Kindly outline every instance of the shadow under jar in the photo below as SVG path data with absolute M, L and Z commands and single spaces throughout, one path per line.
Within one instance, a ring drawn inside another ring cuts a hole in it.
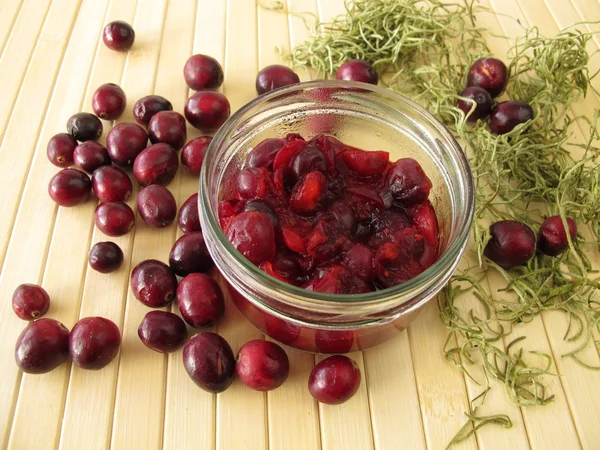
M 242 314 L 264 333 L 285 344 L 306 351 L 324 353 L 341 353 L 369 348 L 391 338 L 409 325 L 427 302 L 436 296 L 452 276 L 465 250 L 473 217 L 474 195 L 471 171 L 464 153 L 449 131 L 433 116 L 414 102 L 385 88 L 347 81 L 316 81 L 285 87 L 259 97 L 242 108 L 225 123 L 213 139 L 205 157 L 200 177 L 199 206 L 202 227 L 209 252 L 230 287 L 231 298 Z M 415 277 L 399 285 L 369 293 L 346 295 L 327 294 L 306 290 L 286 283 L 268 275 L 245 258 L 230 244 L 218 221 L 218 202 L 228 196 L 224 189 L 243 166 L 251 149 L 266 138 L 281 138 L 290 133 L 299 133 L 307 140 L 320 133 L 331 135 L 348 145 L 368 150 L 382 150 L 390 153 L 390 162 L 407 156 L 418 161 L 433 184 L 429 197 L 436 211 L 440 229 L 439 258 L 433 265 Z

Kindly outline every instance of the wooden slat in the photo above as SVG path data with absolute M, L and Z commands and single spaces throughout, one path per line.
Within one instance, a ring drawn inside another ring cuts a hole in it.
M 0 57 L 1 57 L 7 40 L 13 29 L 14 24 L 23 4 L 23 0 L 4 0 L 0 6 Z

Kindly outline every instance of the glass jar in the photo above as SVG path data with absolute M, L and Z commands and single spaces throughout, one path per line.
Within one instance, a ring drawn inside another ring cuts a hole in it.
M 474 209 L 473 181 L 468 162 L 461 148 L 448 130 L 432 115 L 413 101 L 382 87 L 344 81 L 316 81 L 289 86 L 258 97 L 236 112 L 219 130 L 206 153 L 200 178 L 199 202 L 202 227 L 209 251 L 228 284 L 233 301 L 244 316 L 265 334 L 287 345 L 307 351 L 325 353 L 341 353 L 369 348 L 388 339 L 408 326 L 423 306 L 437 294 L 453 274 L 466 247 Z M 440 227 L 440 255 L 438 260 L 424 272 L 404 283 L 390 288 L 362 294 L 340 295 L 313 292 L 288 284 L 268 275 L 242 256 L 229 242 L 219 224 L 218 203 L 223 197 L 222 187 L 240 170 L 251 148 L 266 138 L 283 137 L 289 133 L 298 133 L 308 140 L 318 133 L 331 134 L 346 144 L 368 150 L 382 150 L 390 152 L 390 161 L 410 156 L 420 163 L 433 184 L 429 198 L 436 210 Z

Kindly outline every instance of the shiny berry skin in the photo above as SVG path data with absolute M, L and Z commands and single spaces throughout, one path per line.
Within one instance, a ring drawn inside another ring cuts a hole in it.
M 411 205 L 423 202 L 427 199 L 430 190 L 433 185 L 417 161 L 411 158 L 404 158 L 396 161 L 393 166 L 388 172 L 386 178 L 386 186 L 394 198 L 405 205 Z
M 81 142 L 92 140 L 93 141 L 99 139 L 102 134 L 103 128 L 101 120 L 96 116 L 89 113 L 81 112 L 70 117 L 67 122 L 67 132 L 77 140 Z
M 192 273 L 204 273 L 211 269 L 214 265 L 212 258 L 207 248 L 202 232 L 191 232 L 185 234 L 178 239 L 173 246 L 169 255 L 169 264 L 174 273 L 182 277 Z
M 345 62 L 339 67 L 336 73 L 336 79 L 339 80 L 354 81 L 367 83 L 377 85 L 379 78 L 377 73 L 374 69 L 371 64 L 366 61 L 358 59 L 354 59 Z
M 468 72 L 467 79 L 467 86 L 471 87 L 475 86 L 483 88 L 488 91 L 492 98 L 496 97 L 504 91 L 508 80 L 508 70 L 505 64 L 501 61 L 495 58 L 482 58 L 475 61 Z
M 149 225 L 153 227 L 160 228 L 166 227 L 173 222 L 177 214 L 177 207 L 175 199 L 169 190 L 162 186 L 158 185 L 151 185 L 142 189 L 139 193 L 137 199 L 137 209 L 142 219 Z
M 101 202 L 105 202 L 124 201 L 128 200 L 132 192 L 132 183 L 128 175 L 121 169 L 115 166 L 101 166 L 92 173 L 92 187 L 96 195 Z
M 534 112 L 530 105 L 522 101 L 515 100 L 517 101 L 507 101 L 499 103 L 493 108 L 490 114 L 489 127 L 491 132 L 495 134 L 506 134 L 513 130 L 517 125 L 525 123 L 533 119 L 534 117 Z
M 225 339 L 215 333 L 209 332 L 202 332 L 191 338 L 185 346 L 183 352 L 183 360 L 185 369 L 192 380 L 202 389 L 208 392 L 219 393 L 227 389 L 233 381 L 235 373 L 235 359 L 231 348 Z
M 357 392 L 360 385 L 361 377 L 360 371 L 358 365 L 348 357 L 340 355 L 336 355 L 327 358 L 318 363 L 313 369 L 310 374 L 308 384 L 311 395 L 319 402 L 332 405 L 341 404 L 348 400 Z
M 112 121 L 120 117 L 126 106 L 126 96 L 121 87 L 113 83 L 107 83 L 100 86 L 94 93 L 92 99 L 92 108 L 95 114 L 102 119 Z
M 185 63 L 183 71 L 185 81 L 190 88 L 196 91 L 207 89 L 216 89 L 222 85 L 224 76 L 222 67 L 215 59 L 207 55 L 198 54 L 190 57 Z
M 275 389 L 282 385 L 288 377 L 290 368 L 289 360 L 287 355 L 283 349 L 278 345 L 269 341 L 258 339 L 245 343 L 240 349 L 237 355 L 235 369 L 238 379 L 247 386 L 257 391 L 270 391 Z
M 69 336 L 69 354 L 74 364 L 84 369 L 91 370 L 98 370 L 107 366 L 115 357 L 119 350 L 121 342 L 121 335 L 119 329 L 115 323 L 108 319 L 101 317 L 87 317 L 78 321 L 73 328 Z
M 63 169 L 52 177 L 48 186 L 48 192 L 53 201 L 62 206 L 69 207 L 84 203 L 89 199 L 91 192 L 91 182 L 89 176 L 80 170 L 74 169 Z
M 183 320 L 178 316 L 170 312 L 155 310 L 147 313 L 138 328 L 138 335 L 145 346 L 159 353 L 172 353 L 184 344 L 187 337 L 187 329 Z
M 47 292 L 40 286 L 33 284 L 20 284 L 15 290 L 12 297 L 12 306 L 15 313 L 21 319 L 29 321 L 37 319 L 43 316 L 48 311 L 50 304 L 50 298 Z
M 198 208 L 198 194 L 194 194 L 188 198 L 181 207 L 178 214 L 178 224 L 180 229 L 185 233 L 197 231 L 201 231 L 201 227 Z
M 135 33 L 131 25 L 123 21 L 113 21 L 105 26 L 103 33 L 103 41 L 108 48 L 118 51 L 125 51 L 132 47 L 135 39 Z
M 288 67 L 281 65 L 271 65 L 262 69 L 258 74 L 256 78 L 255 86 L 258 96 L 278 88 L 299 83 L 300 80 L 297 74 Z
M 468 119 L 469 122 L 473 122 L 488 117 L 492 109 L 493 100 L 488 91 L 480 87 L 474 86 L 465 89 L 459 96 L 475 101 L 475 107 Z M 472 103 L 462 99 L 457 100 L 457 106 L 466 116 L 470 111 L 473 106 Z
M 90 266 L 95 270 L 101 273 L 108 273 L 116 271 L 122 265 L 124 258 L 121 248 L 115 243 L 107 241 L 105 242 L 98 242 L 92 247 L 88 255 L 88 261 Z
M 147 126 L 154 115 L 161 111 L 173 111 L 172 103 L 163 97 L 158 95 L 148 95 L 138 100 L 135 104 L 133 110 L 133 114 L 135 119 L 139 124 Z
M 201 170 L 205 154 L 212 139 L 210 136 L 202 136 L 189 141 L 183 148 L 181 154 L 181 161 L 183 166 L 193 175 L 198 176 Z
M 159 260 L 145 260 L 136 265 L 131 274 L 130 284 L 134 295 L 140 302 L 149 307 L 158 308 L 169 305 L 175 299 L 177 286 L 177 280 L 175 275 L 168 266 L 160 261 Z
M 564 225 L 560 216 L 551 216 L 544 221 L 540 227 L 538 235 L 538 249 L 543 253 L 549 256 L 556 256 L 562 253 L 569 248 L 568 241 Z M 575 241 L 577 234 L 577 226 L 575 222 L 572 218 L 568 217 L 566 219 L 571 241 Z
M 342 158 L 347 167 L 357 174 L 363 177 L 369 177 L 382 174 L 387 167 L 389 160 L 389 153 L 382 151 L 347 150 L 342 153 Z
M 528 260 L 532 258 L 535 252 L 536 244 L 535 234 L 530 227 L 520 222 L 512 220 L 504 220 L 496 222 L 490 226 L 490 232 L 491 238 L 488 242 L 484 250 L 484 255 L 492 261 L 506 269 L 516 266 L 525 264 Z
M 145 149 L 148 141 L 148 136 L 142 127 L 133 123 L 120 123 L 111 129 L 108 134 L 106 140 L 106 147 L 113 162 L 122 166 L 130 166 L 141 151 Z
M 185 143 L 187 138 L 186 123 L 184 117 L 176 111 L 160 111 L 153 115 L 149 122 L 148 129 L 149 138 L 152 143 L 162 142 L 170 145 L 176 150 L 180 150 Z
M 73 155 L 73 159 L 76 166 L 90 174 L 92 174 L 99 167 L 113 164 L 105 147 L 95 141 L 87 141 L 80 144 L 75 148 Z
M 15 359 L 17 364 L 20 369 L 27 373 L 34 374 L 40 374 L 49 372 L 68 359 L 69 355 L 69 330 L 61 323 L 53 319 L 46 318 L 42 318 L 31 323 L 25 328 L 17 339 L 15 351 Z
M 268 168 L 272 166 L 276 156 L 279 151 L 284 145 L 284 139 L 270 138 L 264 140 L 251 150 L 246 161 L 246 167 L 264 167 Z
M 77 145 L 77 140 L 69 134 L 65 133 L 58 133 L 49 140 L 47 147 L 47 155 L 50 162 L 56 166 L 63 168 L 66 168 L 73 164 L 73 154 L 74 150 Z
M 179 165 L 179 161 L 178 156 L 174 149 L 168 144 L 162 143 L 158 143 L 146 148 L 136 157 L 133 167 L 133 173 L 136 179 L 141 186 L 147 186 L 153 184 L 166 185 L 170 183 L 176 175 Z
M 346 353 L 351 350 L 355 339 L 354 332 L 347 330 L 317 330 L 315 334 L 315 344 L 320 353 L 327 353 L 331 354 L 340 353 Z
M 245 211 L 234 218 L 229 225 L 226 233 L 229 240 L 240 253 L 249 260 L 256 265 L 268 260 L 272 259 L 275 254 L 275 233 L 270 219 L 265 213 L 257 211 Z
M 200 130 L 207 131 L 216 131 L 227 119 L 230 115 L 230 105 L 228 100 L 223 94 L 213 91 L 198 91 L 187 100 L 184 111 L 186 118 L 191 125 Z
M 94 213 L 94 221 L 98 229 L 108 236 L 121 236 L 126 234 L 133 229 L 135 221 L 135 215 L 132 209 L 125 202 L 103 202 L 98 205 Z
M 247 201 L 244 207 L 244 211 L 257 211 L 265 213 L 269 218 L 274 228 L 280 227 L 280 222 L 276 212 L 266 201 L 258 199 Z
M 185 321 L 191 326 L 195 328 L 209 327 L 217 323 L 224 316 L 225 306 L 223 293 L 217 282 L 207 275 L 200 273 L 191 273 L 183 278 L 178 285 L 176 295 L 178 307 Z

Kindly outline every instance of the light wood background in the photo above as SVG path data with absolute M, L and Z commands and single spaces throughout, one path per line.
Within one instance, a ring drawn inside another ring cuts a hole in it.
M 404 333 L 375 349 L 351 355 L 360 365 L 364 378 L 357 396 L 337 408 L 316 404 L 305 386 L 316 357 L 289 349 L 292 371 L 286 385 L 268 394 L 255 392 L 236 382 L 225 393 L 215 396 L 196 388 L 181 365 L 181 350 L 167 357 L 146 349 L 137 337 L 137 328 L 147 309 L 133 298 L 128 287 L 130 268 L 145 258 L 165 259 L 179 231 L 174 226 L 158 231 L 137 220 L 134 233 L 115 239 L 126 255 L 122 269 L 108 277 L 87 268 L 87 254 L 91 244 L 108 239 L 93 227 L 94 201 L 75 208 L 58 208 L 47 195 L 47 182 L 57 169 L 46 160 L 46 143 L 53 134 L 64 131 L 67 118 L 76 111 L 91 111 L 91 96 L 97 86 L 108 81 L 120 84 L 128 95 L 128 108 L 119 121 L 133 121 L 131 107 L 138 98 L 153 93 L 166 96 L 181 113 L 189 93 L 182 76 L 182 65 L 192 53 L 210 54 L 222 62 L 225 70 L 224 91 L 235 110 L 254 97 L 254 78 L 260 67 L 279 62 L 273 46 L 291 47 L 307 37 L 301 19 L 259 9 L 253 0 L 0 0 L 0 419 L 0 448 L 25 450 L 50 449 L 252 449 L 443 449 L 465 421 L 464 410 L 481 389 L 443 359 L 442 348 L 447 334 L 433 302 Z M 501 386 L 495 384 L 479 414 L 508 413 L 514 425 L 509 431 L 493 425 L 481 429 L 458 449 L 600 449 L 600 375 L 559 356 L 569 348 L 562 339 L 565 322 L 563 315 L 548 313 L 513 331 L 514 336 L 527 335 L 530 347 L 554 354 L 559 377 L 550 381 L 556 400 L 544 408 L 519 408 L 508 401 Z M 89 372 L 66 363 L 46 376 L 21 374 L 14 362 L 14 342 L 25 324 L 13 314 L 9 301 L 16 285 L 25 282 L 41 283 L 53 298 L 49 315 L 71 328 L 80 316 L 100 315 L 112 319 L 123 329 L 123 347 L 117 359 L 102 371 Z M 505 15 L 482 14 L 479 21 L 498 34 L 514 36 L 522 32 L 514 19 L 537 25 L 548 36 L 583 19 L 600 20 L 600 3 L 596 0 L 480 0 L 485 5 Z M 128 54 L 109 51 L 100 40 L 103 25 L 118 18 L 134 25 L 136 44 Z M 231 305 L 218 329 L 236 351 L 247 340 L 261 336 Z M 290 11 L 311 11 L 324 20 L 344 10 L 342 0 L 286 0 Z M 182 170 L 169 186 L 180 204 L 197 189 L 197 180 Z M 572 111 L 590 117 L 600 103 L 592 94 Z M 592 364 L 600 364 L 598 351 L 590 346 L 584 355 Z M 503 58 L 508 43 L 494 40 L 494 52 Z M 587 129 L 575 127 L 574 137 L 582 143 L 587 137 Z M 598 51 L 600 36 L 596 36 L 589 51 Z M 600 267 L 598 252 L 592 255 L 596 269 Z M 599 24 L 581 26 L 589 30 L 600 30 Z M 600 58 L 593 59 L 592 71 L 598 70 Z M 190 128 L 189 138 L 199 134 Z

